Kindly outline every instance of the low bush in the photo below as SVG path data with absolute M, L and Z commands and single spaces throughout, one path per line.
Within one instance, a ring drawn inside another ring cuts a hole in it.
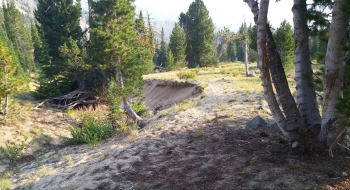
M 142 103 L 137 103 L 139 104 L 132 104 L 132 108 L 135 112 L 136 114 L 140 116 L 144 115 L 147 111 L 147 109 L 148 109 L 146 105 Z
M 108 122 L 104 122 L 98 121 L 93 117 L 89 116 L 86 116 L 83 120 L 81 128 L 77 127 L 73 127 L 70 129 L 72 137 L 72 142 L 75 143 L 88 143 L 89 145 L 96 146 L 97 144 L 98 143 L 104 139 L 108 138 L 115 134 L 115 130 L 114 130 L 112 125 Z
M 29 148 L 33 143 L 34 142 L 27 142 L 27 141 L 26 137 L 25 140 L 20 143 L 22 144 L 18 145 L 11 145 L 7 143 L 5 144 L 6 146 L 6 148 L 0 147 L 0 152 L 6 157 L 12 161 L 16 162 L 23 152 L 25 150 Z

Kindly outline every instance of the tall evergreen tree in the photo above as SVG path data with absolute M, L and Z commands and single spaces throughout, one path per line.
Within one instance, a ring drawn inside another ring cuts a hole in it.
M 224 27 L 224 29 L 220 30 L 218 33 L 218 37 L 220 41 L 219 43 L 218 54 L 220 55 L 218 55 L 222 61 L 235 61 L 236 59 L 236 42 L 239 38 L 240 40 L 240 36 L 236 34 L 237 33 L 231 31 L 228 28 Z
M 138 18 L 135 21 L 135 28 L 137 32 L 137 34 L 141 39 L 141 40 L 145 41 L 147 38 L 147 31 L 145 25 L 145 21 L 143 16 L 143 12 L 141 11 L 140 10 Z
M 286 20 L 284 20 L 277 29 L 275 33 L 274 32 L 274 37 L 276 45 L 277 51 L 279 52 L 282 62 L 284 68 L 286 72 L 288 72 L 292 70 L 294 65 L 293 66 L 294 60 L 294 43 L 292 27 Z
M 214 64 L 212 53 L 214 48 L 214 25 L 211 18 L 209 16 L 209 12 L 206 7 L 202 0 L 197 0 L 191 4 L 186 14 L 181 12 L 179 19 L 180 26 L 183 28 L 186 34 L 186 40 L 187 44 L 186 53 L 186 58 L 188 62 L 190 67 L 200 66 L 205 66 Z
M 33 18 L 30 19 L 31 25 L 31 35 L 33 44 L 34 52 L 34 61 L 37 65 L 40 61 L 40 55 L 41 45 L 41 41 L 38 30 L 37 31 L 37 27 Z
M 6 115 L 9 111 L 9 106 L 10 98 L 22 92 L 26 89 L 28 88 L 28 78 L 18 72 L 18 69 L 20 66 L 19 62 L 15 59 L 13 58 L 14 52 L 11 52 L 6 43 L 3 39 L 0 38 L 0 82 L 1 80 L 0 87 L 0 111 Z
M 132 4 L 133 0 L 101 0 L 97 2 L 90 0 L 89 3 L 91 9 L 94 13 L 91 23 L 91 37 L 92 55 L 97 58 L 102 69 L 105 70 L 107 77 L 110 81 L 109 84 L 113 84 L 113 81 L 118 80 L 118 87 L 114 88 L 113 105 L 118 106 L 123 103 L 125 110 L 132 119 L 139 121 L 142 125 L 146 124 L 144 120 L 136 114 L 129 104 L 128 100 L 130 96 L 134 96 L 139 97 L 142 92 L 143 82 L 142 77 L 143 73 L 147 70 L 147 66 L 151 63 L 151 52 L 146 48 L 137 46 L 135 42 L 137 36 L 134 29 L 135 25 L 134 19 L 135 13 L 134 14 L 135 8 Z
M 229 61 L 233 62 L 236 61 L 237 57 L 236 56 L 236 43 L 234 41 L 230 41 L 229 43 L 228 41 L 227 50 L 227 54 Z
M 172 31 L 171 36 L 170 34 L 169 48 L 171 51 L 174 57 L 174 61 L 176 65 L 182 64 L 185 60 L 186 41 L 186 35 L 179 25 L 179 24 L 176 23 L 175 26 Z
M 39 93 L 45 96 L 49 95 L 54 96 L 73 90 L 77 88 L 77 81 L 71 79 L 70 76 L 71 72 L 77 72 L 73 70 L 69 70 L 70 68 L 66 58 L 62 57 L 58 48 L 66 43 L 69 43 L 69 39 L 71 38 L 81 47 L 82 30 L 79 24 L 81 13 L 81 7 L 80 0 L 75 1 L 71 0 L 38 0 L 38 4 L 37 9 L 34 13 L 36 19 L 38 23 L 37 26 L 41 40 L 42 46 L 40 50 L 40 57 L 39 61 L 41 66 L 42 74 L 40 82 Z
M 149 44 L 148 44 L 152 54 L 152 58 L 155 55 L 156 51 L 156 44 L 155 35 L 152 23 L 151 22 L 150 14 L 147 11 L 147 29 L 148 33 L 147 37 L 148 41 Z
M 169 70 L 170 71 L 176 69 L 177 67 L 176 63 L 175 62 L 174 57 L 171 50 L 169 48 L 168 51 L 166 53 L 166 58 L 167 56 L 166 62 L 167 68 L 166 66 L 167 70 Z
M 35 68 L 33 51 L 33 45 L 32 43 L 30 30 L 28 26 L 24 25 L 24 18 L 20 11 L 16 7 L 13 1 L 6 3 L 6 5 L 3 3 L 4 23 L 8 38 L 12 41 L 13 47 L 16 54 L 20 62 L 22 69 L 26 71 L 34 71 Z
M 158 50 L 157 65 L 161 66 L 165 68 L 167 68 L 166 61 L 167 63 L 167 45 L 165 41 L 164 34 L 164 30 L 162 27 L 161 36 L 161 41 L 160 46 Z

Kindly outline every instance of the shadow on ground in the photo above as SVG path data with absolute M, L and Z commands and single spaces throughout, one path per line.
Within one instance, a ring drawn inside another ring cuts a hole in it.
M 224 126 L 222 122 L 215 119 L 194 129 L 189 126 L 183 126 L 182 132 L 168 130 L 156 135 L 146 135 L 135 142 L 122 148 L 111 148 L 121 142 L 111 139 L 104 142 L 97 147 L 93 148 L 81 155 L 80 160 L 75 160 L 75 164 L 65 166 L 36 182 L 32 189 L 60 189 L 70 187 L 76 189 L 215 189 L 350 189 L 349 178 L 344 174 L 349 174 L 350 161 L 343 154 L 331 159 L 327 153 L 301 154 L 292 151 L 288 142 L 283 139 L 279 133 L 268 128 L 261 128 L 255 131 L 251 131 Z M 102 160 L 100 147 L 110 151 L 107 156 Z M 237 120 L 224 121 L 227 122 L 242 122 Z M 93 154 L 95 148 L 100 154 Z

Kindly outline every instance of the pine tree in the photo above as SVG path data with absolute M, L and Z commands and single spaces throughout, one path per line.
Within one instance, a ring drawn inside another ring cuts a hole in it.
M 274 37 L 276 45 L 277 50 L 280 54 L 283 66 L 286 72 L 288 72 L 292 70 L 294 65 L 293 66 L 294 60 L 294 43 L 292 27 L 286 20 L 284 20 L 277 29 L 275 33 L 274 32 Z
M 167 60 L 166 59 L 167 70 L 171 71 L 176 69 L 178 65 L 175 64 L 174 56 L 173 55 L 171 50 L 169 49 L 166 54 Z
M 10 50 L 7 46 L 6 42 L 4 42 L 4 40 L 0 38 L 0 82 L 1 80 L 0 87 L 0 105 L 1 105 L 0 109 L 5 115 L 9 112 L 8 108 L 10 100 L 10 98 L 22 92 L 28 88 L 28 84 L 29 82 L 27 77 L 18 73 L 18 69 L 20 66 L 19 62 L 15 59 L 13 59 L 13 57 L 14 53 L 10 51 Z
M 216 63 L 214 60 L 212 55 L 214 47 L 214 26 L 212 20 L 209 16 L 209 12 L 206 7 L 202 0 L 197 0 L 189 6 L 189 8 L 185 15 L 185 13 L 181 13 L 179 19 L 180 26 L 183 28 L 186 34 L 186 40 L 187 44 L 186 53 L 186 58 L 188 62 L 190 67 L 196 67 L 197 65 L 201 67 L 204 66 L 212 65 Z
M 161 66 L 165 68 L 167 68 L 166 61 L 167 63 L 167 45 L 164 38 L 164 30 L 162 27 L 161 36 L 161 41 L 159 51 L 158 49 L 157 65 Z
M 142 41 L 146 41 L 147 39 L 147 30 L 145 26 L 145 20 L 144 22 L 143 12 L 141 11 L 139 12 L 139 16 L 135 21 L 135 28 L 137 32 L 137 34 L 140 38 Z
M 156 43 L 154 31 L 151 21 L 150 15 L 151 14 L 147 13 L 147 27 L 148 27 L 147 29 L 148 33 L 147 37 L 149 45 L 149 47 L 151 51 L 152 55 L 152 59 L 156 52 Z
M 33 46 L 31 38 L 31 35 L 29 27 L 24 25 L 24 18 L 20 11 L 16 7 L 13 1 L 3 5 L 4 23 L 8 38 L 12 41 L 13 47 L 16 54 L 20 62 L 22 69 L 26 71 L 35 71 L 34 56 L 32 50 Z
M 34 52 L 34 61 L 37 65 L 40 61 L 40 54 L 41 44 L 41 40 L 38 32 L 37 27 L 33 18 L 30 19 L 31 25 L 31 36 L 33 44 Z
M 183 65 L 183 64 L 185 60 L 186 40 L 186 35 L 179 25 L 176 22 L 175 27 L 174 27 L 170 36 L 169 48 L 171 51 L 174 57 L 174 61 L 176 65 Z
M 233 41 L 229 41 L 231 42 L 228 42 L 227 50 L 227 54 L 229 61 L 233 62 L 236 61 L 237 57 L 236 56 L 236 43 Z
M 81 9 L 80 0 L 75 1 L 71 0 L 38 0 L 38 4 L 37 9 L 34 13 L 37 22 L 37 27 L 41 41 L 41 46 L 36 57 L 40 64 L 42 73 L 40 80 L 40 86 L 38 90 L 39 94 L 43 95 L 42 98 L 46 96 L 56 96 L 60 94 L 75 90 L 77 82 L 69 78 L 74 70 L 70 70 L 69 64 L 66 58 L 62 57 L 60 52 L 59 47 L 69 42 L 70 37 L 81 47 L 80 43 L 83 35 L 83 33 L 79 23 L 81 15 Z
M 317 36 L 311 36 L 309 40 L 310 54 L 310 59 L 312 60 L 316 60 L 317 58 L 317 56 L 319 48 L 319 41 Z
M 147 71 L 149 63 L 151 63 L 151 52 L 146 48 L 138 46 L 135 42 L 137 36 L 134 29 L 135 25 L 134 18 L 135 12 L 134 14 L 135 8 L 132 4 L 133 1 L 129 0 L 102 0 L 95 2 L 91 0 L 88 2 L 94 14 L 91 23 L 91 35 L 92 56 L 96 57 L 101 68 L 105 70 L 107 77 L 110 81 L 109 84 L 113 84 L 116 79 L 118 81 L 118 85 L 112 93 L 116 94 L 112 98 L 114 107 L 123 103 L 125 110 L 131 118 L 140 122 L 142 126 L 146 122 L 137 115 L 128 102 L 129 97 L 132 96 L 140 97 L 142 92 L 143 82 L 142 76 L 145 71 Z M 114 121 L 115 117 L 112 118 Z

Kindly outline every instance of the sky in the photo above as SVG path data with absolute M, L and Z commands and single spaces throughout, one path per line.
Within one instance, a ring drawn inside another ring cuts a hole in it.
M 242 1 L 244 0 L 203 0 L 204 3 L 209 11 L 209 15 L 212 19 L 215 25 L 218 29 L 225 26 L 232 30 L 237 31 L 238 29 L 244 21 L 248 23 L 253 23 L 253 15 L 250 10 L 247 4 Z M 178 22 L 178 17 L 182 11 L 183 12 L 186 13 L 190 5 L 194 0 L 136 0 L 135 2 L 137 13 L 141 10 L 145 13 L 147 11 L 151 14 L 151 18 L 158 20 L 166 20 Z M 275 0 L 270 0 L 268 19 L 273 27 L 278 27 L 285 18 L 292 26 L 292 20 L 293 16 L 291 10 L 294 1 L 288 0 L 280 1 L 279 3 L 275 3 Z
M 217 29 L 219 29 L 225 26 L 234 31 L 237 31 L 238 29 L 244 21 L 249 24 L 250 23 L 254 23 L 253 19 L 253 15 L 250 10 L 246 3 L 243 2 L 243 0 L 203 0 L 204 3 L 209 11 L 209 15 L 212 19 Z M 182 12 L 186 13 L 190 5 L 195 0 L 136 0 L 135 3 L 137 14 L 141 9 L 145 14 L 147 10 L 151 14 L 151 18 L 155 20 L 170 21 L 177 22 L 179 14 Z M 293 16 L 291 10 L 293 4 L 293 0 L 284 0 L 277 3 L 273 0 L 270 1 L 268 19 L 273 27 L 278 27 L 285 18 L 292 26 L 292 20 Z M 87 3 L 86 5 L 87 0 L 82 0 L 82 5 L 83 9 L 87 10 Z

